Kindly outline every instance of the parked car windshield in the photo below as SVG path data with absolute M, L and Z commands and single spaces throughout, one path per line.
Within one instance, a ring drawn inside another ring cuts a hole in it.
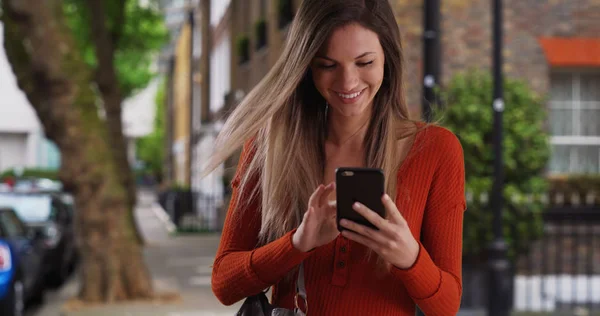
M 51 197 L 47 196 L 19 195 L 5 194 L 0 194 L 0 206 L 4 206 L 13 208 L 19 217 L 26 222 L 36 222 L 49 220 L 52 216 Z

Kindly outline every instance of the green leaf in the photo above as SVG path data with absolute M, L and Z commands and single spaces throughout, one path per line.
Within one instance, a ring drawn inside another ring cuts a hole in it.
M 542 220 L 541 215 L 543 207 L 540 201 L 527 201 L 526 196 L 545 193 L 548 189 L 548 183 L 542 174 L 550 156 L 549 137 L 543 126 L 547 115 L 544 104 L 545 99 L 538 96 L 522 81 L 506 79 L 504 83 L 504 97 L 506 106 L 503 117 L 504 128 L 503 159 L 505 171 L 505 185 L 504 194 L 506 206 L 503 211 L 504 231 L 509 247 L 509 255 L 514 261 L 519 253 L 541 234 Z M 464 152 L 466 176 L 466 190 L 474 197 L 465 214 L 464 225 L 464 255 L 481 259 L 485 257 L 487 248 L 492 240 L 492 207 L 491 203 L 494 159 L 493 144 L 493 117 L 492 102 L 493 82 L 490 74 L 475 69 L 455 75 L 444 90 L 440 92 L 446 107 L 437 114 L 440 124 L 452 130 L 460 139 Z M 483 193 L 487 193 L 488 201 L 481 201 L 478 197 Z M 512 197 L 523 197 L 513 201 Z
M 107 24 L 111 34 L 120 34 L 119 39 L 115 44 L 115 65 L 120 87 L 124 98 L 129 97 L 147 86 L 155 75 L 150 69 L 152 61 L 168 39 L 168 32 L 163 21 L 163 16 L 156 5 L 143 6 L 139 1 L 129 0 L 105 0 Z M 84 0 L 64 0 L 63 8 L 69 28 L 73 33 L 77 46 L 80 50 L 86 64 L 92 69 L 98 67 L 95 54 L 90 25 L 90 13 Z M 118 24 L 118 18 L 122 1 L 126 1 L 124 8 L 124 23 Z

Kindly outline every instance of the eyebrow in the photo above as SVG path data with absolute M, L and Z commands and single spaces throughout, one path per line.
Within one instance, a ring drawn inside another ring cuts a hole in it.
M 355 58 L 355 59 L 359 59 L 366 56 L 371 54 L 375 54 L 375 52 L 366 52 L 356 57 Z M 326 59 L 331 61 L 336 62 L 335 60 L 326 56 L 323 56 L 317 55 L 316 58 Z

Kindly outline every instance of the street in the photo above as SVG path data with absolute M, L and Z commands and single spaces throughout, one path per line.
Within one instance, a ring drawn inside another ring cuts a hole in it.
M 136 217 L 143 235 L 147 243 L 144 251 L 147 263 L 154 280 L 155 289 L 159 292 L 177 291 L 181 296 L 181 301 L 170 303 L 128 303 L 111 306 L 94 307 L 79 311 L 69 312 L 68 315 L 84 315 L 88 316 L 105 315 L 159 315 L 163 316 L 204 315 L 233 315 L 239 307 L 239 303 L 230 307 L 223 306 L 213 295 L 210 287 L 211 267 L 219 240 L 219 234 L 202 234 L 177 236 L 168 232 L 168 224 L 162 220 L 161 211 L 152 193 L 148 191 L 140 191 L 138 198 L 138 205 L 136 209 Z M 61 309 L 65 302 L 76 295 L 78 287 L 76 277 L 71 277 L 70 281 L 57 290 L 48 290 L 46 294 L 44 304 L 29 309 L 25 316 L 62 316 Z

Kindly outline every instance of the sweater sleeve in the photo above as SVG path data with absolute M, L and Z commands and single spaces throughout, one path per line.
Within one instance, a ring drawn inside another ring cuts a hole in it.
M 435 146 L 439 156 L 437 166 L 434 173 L 422 223 L 422 237 L 419 242 L 420 248 L 416 262 L 408 269 L 402 269 L 394 268 L 392 273 L 404 283 L 409 294 L 422 311 L 428 316 L 443 315 L 456 315 L 459 310 L 462 292 L 462 252 L 463 218 L 466 207 L 464 188 L 465 177 L 463 152 L 460 143 L 454 134 L 444 129 L 440 134 Z
M 220 302 L 226 305 L 231 305 L 249 296 L 254 295 L 276 283 L 296 266 L 300 264 L 311 252 L 305 253 L 298 250 L 292 245 L 292 238 L 294 231 L 289 232 L 280 238 L 266 245 L 257 248 L 258 236 L 261 227 L 260 198 L 255 197 L 248 204 L 249 195 L 243 194 L 241 206 L 236 202 L 240 192 L 239 188 L 240 176 L 244 171 L 246 163 L 251 154 L 251 145 L 247 142 L 244 146 L 236 174 L 232 183 L 233 192 L 223 229 L 213 268 L 211 285 L 213 292 Z M 257 185 L 255 181 L 252 185 Z

